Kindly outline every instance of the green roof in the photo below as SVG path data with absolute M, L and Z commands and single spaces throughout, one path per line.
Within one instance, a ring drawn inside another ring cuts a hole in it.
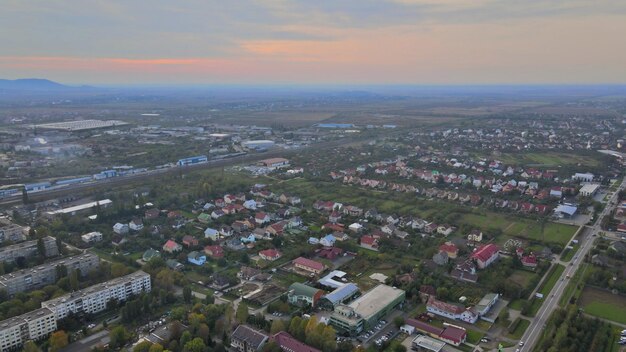
M 290 285 L 289 290 L 289 294 L 291 295 L 302 296 L 313 297 L 319 290 L 319 289 L 300 283 L 297 283 L 297 282 Z

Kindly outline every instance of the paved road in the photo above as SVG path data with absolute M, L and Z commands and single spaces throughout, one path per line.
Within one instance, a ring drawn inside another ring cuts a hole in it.
M 520 351 L 530 351 L 540 338 L 548 319 L 554 310 L 558 307 L 558 303 L 569 281 L 568 276 L 572 277 L 578 269 L 586 255 L 593 246 L 594 235 L 602 231 L 600 226 L 601 220 L 604 216 L 610 214 L 615 207 L 615 201 L 619 190 L 623 190 L 626 186 L 626 176 L 622 181 L 618 191 L 614 192 L 612 196 L 607 203 L 606 207 L 598 217 L 595 223 L 585 231 L 585 236 L 580 238 L 581 247 L 570 263 L 572 265 L 567 265 L 561 277 L 551 292 L 547 297 L 520 341 L 525 341 L 525 346 L 520 348 Z

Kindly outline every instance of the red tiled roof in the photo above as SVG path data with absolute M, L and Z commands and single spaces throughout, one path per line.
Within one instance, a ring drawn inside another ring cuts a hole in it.
M 164 247 L 172 249 L 177 247 L 179 246 L 176 242 L 172 240 L 168 240 L 164 245 Z
M 452 243 L 443 243 L 439 248 L 440 251 L 443 251 L 449 253 L 454 253 L 458 252 L 458 249 L 456 245 Z
M 295 339 L 291 335 L 284 331 L 280 331 L 271 337 L 271 338 L 283 351 L 288 352 L 322 352 L 315 348 L 305 344 Z
M 431 306 L 436 308 L 439 310 L 447 312 L 454 314 L 460 314 L 464 312 L 466 308 L 452 304 L 437 300 L 436 298 L 432 297 L 428 300 L 427 306 Z
M 216 245 L 212 245 L 210 246 L 206 246 L 204 249 L 205 253 L 215 258 L 222 258 L 224 254 L 223 252 L 223 248 L 220 246 Z
M 439 336 L 443 331 L 443 329 L 438 327 L 433 326 L 427 323 L 418 320 L 416 319 L 410 318 L 405 321 L 406 325 L 407 324 L 414 327 L 418 330 Z
M 263 250 L 258 253 L 261 255 L 271 258 L 277 258 L 281 256 L 280 252 L 278 250 L 274 249 L 266 249 L 268 250 Z
M 298 264 L 307 267 L 320 271 L 324 269 L 324 265 L 321 263 L 317 262 L 313 260 L 302 257 L 299 257 L 294 260 L 293 261 L 294 264 Z
M 477 251 L 476 251 L 472 254 L 472 258 L 474 258 L 483 261 L 481 262 L 485 262 L 487 261 L 498 252 L 498 247 L 494 244 L 489 244 L 481 246 Z
M 373 237 L 371 236 L 367 236 L 367 235 L 361 237 L 361 244 L 363 244 L 371 246 L 375 244 L 376 244 L 377 240 Z
M 465 330 L 461 329 L 451 326 L 446 326 L 440 336 L 442 338 L 453 341 L 456 343 L 460 343 L 465 338 L 467 334 Z

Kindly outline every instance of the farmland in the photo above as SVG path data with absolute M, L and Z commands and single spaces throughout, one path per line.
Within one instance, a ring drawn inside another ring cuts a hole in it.
M 626 298 L 622 296 L 613 294 L 607 291 L 602 290 L 590 287 L 585 287 L 580 299 L 580 305 L 587 314 L 619 323 L 626 324 Z

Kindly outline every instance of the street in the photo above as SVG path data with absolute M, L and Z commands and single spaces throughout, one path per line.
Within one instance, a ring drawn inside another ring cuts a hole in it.
M 587 236 L 580 240 L 581 246 L 578 252 L 571 261 L 571 265 L 567 265 L 559 280 L 551 292 L 549 296 L 546 297 L 544 302 L 521 339 L 525 343 L 523 347 L 519 347 L 519 351 L 531 351 L 533 347 L 539 340 L 546 324 L 553 311 L 558 307 L 558 303 L 566 287 L 569 282 L 568 278 L 573 277 L 576 272 L 593 245 L 594 239 L 594 235 L 598 235 L 602 231 L 600 226 L 601 220 L 605 215 L 610 214 L 616 205 L 615 201 L 619 191 L 623 190 L 626 185 L 626 178 L 624 178 L 619 188 L 608 201 L 604 209 L 597 218 L 593 226 L 589 227 L 587 232 Z M 517 350 L 514 346 L 508 350 Z

